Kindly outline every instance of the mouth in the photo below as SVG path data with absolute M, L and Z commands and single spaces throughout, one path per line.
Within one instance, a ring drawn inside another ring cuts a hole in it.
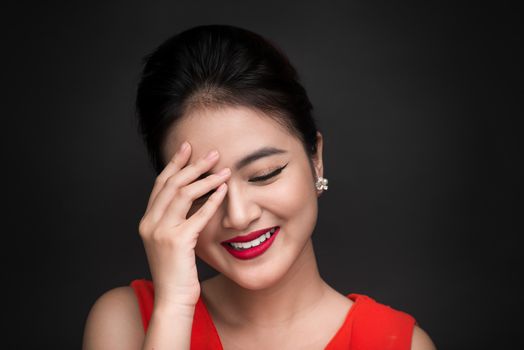
M 279 226 L 256 231 L 244 236 L 239 236 L 221 243 L 224 248 L 235 257 L 239 259 L 252 259 L 262 254 L 270 247 L 280 230 Z

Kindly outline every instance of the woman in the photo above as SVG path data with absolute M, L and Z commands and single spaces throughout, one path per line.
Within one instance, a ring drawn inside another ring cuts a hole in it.
M 364 295 L 342 295 L 325 283 L 318 271 L 311 238 L 316 222 L 318 196 L 329 187 L 324 179 L 322 157 L 323 141 L 311 114 L 312 106 L 296 72 L 282 53 L 259 35 L 232 26 L 212 25 L 192 28 L 169 39 L 147 58 L 137 96 L 137 108 L 142 134 L 158 175 L 138 230 L 144 243 L 153 281 L 135 280 L 130 286 L 112 289 L 99 298 L 89 314 L 84 335 L 84 349 L 386 349 L 434 349 L 432 342 L 411 316 L 383 305 Z M 218 272 L 218 276 L 199 282 L 195 259 L 197 255 Z

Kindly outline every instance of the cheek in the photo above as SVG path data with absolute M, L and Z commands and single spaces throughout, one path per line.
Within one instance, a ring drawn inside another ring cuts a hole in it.
M 273 184 L 269 186 L 265 192 L 265 196 L 264 203 L 266 203 L 266 208 L 283 219 L 289 220 L 295 217 L 299 220 L 304 220 L 309 221 L 303 216 L 313 216 L 316 220 L 317 200 L 316 193 L 313 185 L 311 172 L 309 168 L 297 168 L 287 174 Z
M 203 231 L 200 232 L 195 248 L 195 252 L 197 256 L 201 257 L 203 252 L 210 247 L 214 247 L 215 248 L 220 247 L 216 244 L 218 239 L 217 235 L 220 231 L 219 222 L 217 219 L 216 214 L 206 226 Z
M 197 242 L 195 248 L 195 252 L 198 257 L 202 258 L 206 255 L 206 251 L 211 247 L 214 249 L 221 248 L 217 243 L 220 239 L 220 233 L 224 230 L 221 226 L 221 221 L 219 213 L 215 213 L 207 224 L 199 234 Z

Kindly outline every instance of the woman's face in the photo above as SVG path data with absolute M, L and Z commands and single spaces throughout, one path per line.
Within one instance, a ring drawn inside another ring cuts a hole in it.
M 317 220 L 317 192 L 314 185 L 317 176 L 322 176 L 322 138 L 319 137 L 317 158 L 312 159 L 316 174 L 314 175 L 307 155 L 300 140 L 271 118 L 255 110 L 243 107 L 225 107 L 218 109 L 198 110 L 182 118 L 168 134 L 164 150 L 165 158 L 170 159 L 185 139 L 191 144 L 192 152 L 189 163 L 195 162 L 215 148 L 221 156 L 209 173 L 215 173 L 227 166 L 233 171 L 227 183 L 228 190 L 222 204 L 200 235 L 195 249 L 198 256 L 216 270 L 243 287 L 254 290 L 269 287 L 285 276 L 295 262 L 299 260 L 305 252 Z M 279 230 L 269 248 L 255 258 L 243 259 L 234 256 L 221 243 L 234 237 L 277 226 Z M 280 152 L 258 158 L 237 169 L 237 162 L 263 148 L 277 148 Z M 196 210 L 208 197 L 195 202 L 190 214 Z M 276 175 L 268 178 L 271 173 Z

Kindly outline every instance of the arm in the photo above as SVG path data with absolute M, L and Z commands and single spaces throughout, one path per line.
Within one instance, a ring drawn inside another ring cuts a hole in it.
M 100 296 L 93 306 L 90 311 L 85 325 L 82 350 L 129 349 L 140 349 L 144 338 L 144 334 L 143 327 L 141 323 L 141 317 L 134 293 L 131 287 L 120 287 L 111 290 Z
M 191 336 L 194 308 L 180 306 L 160 307 L 155 307 L 152 315 L 147 334 L 144 334 L 140 311 L 132 287 L 120 287 L 111 290 L 102 295 L 94 304 L 88 316 L 85 327 L 83 342 L 83 350 L 95 350 L 170 349 L 189 349 Z
M 434 344 L 428 335 L 424 330 L 419 327 L 415 325 L 413 333 L 411 348 L 411 350 L 436 350 L 436 348 Z
M 164 349 L 190 349 L 190 345 L 193 317 L 195 308 L 182 306 L 160 307 L 155 306 L 144 342 L 143 350 Z
M 231 174 L 230 170 L 209 175 L 198 181 L 199 176 L 210 170 L 219 158 L 218 152 L 211 152 L 194 163 L 187 165 L 191 154 L 191 147 L 189 143 L 184 143 L 156 179 L 145 213 L 139 224 L 139 232 L 144 244 L 154 285 L 155 295 L 154 307 L 149 326 L 145 337 L 141 322 L 141 317 L 137 302 L 131 287 L 116 288 L 101 296 L 92 308 L 86 324 L 83 350 L 126 349 L 153 349 L 157 350 L 170 349 L 185 350 L 190 348 L 192 325 L 195 309 L 200 293 L 200 289 L 194 251 L 199 235 L 213 216 L 220 205 L 227 191 L 226 181 Z M 215 190 L 195 213 L 188 218 L 188 214 L 195 200 L 209 193 Z

